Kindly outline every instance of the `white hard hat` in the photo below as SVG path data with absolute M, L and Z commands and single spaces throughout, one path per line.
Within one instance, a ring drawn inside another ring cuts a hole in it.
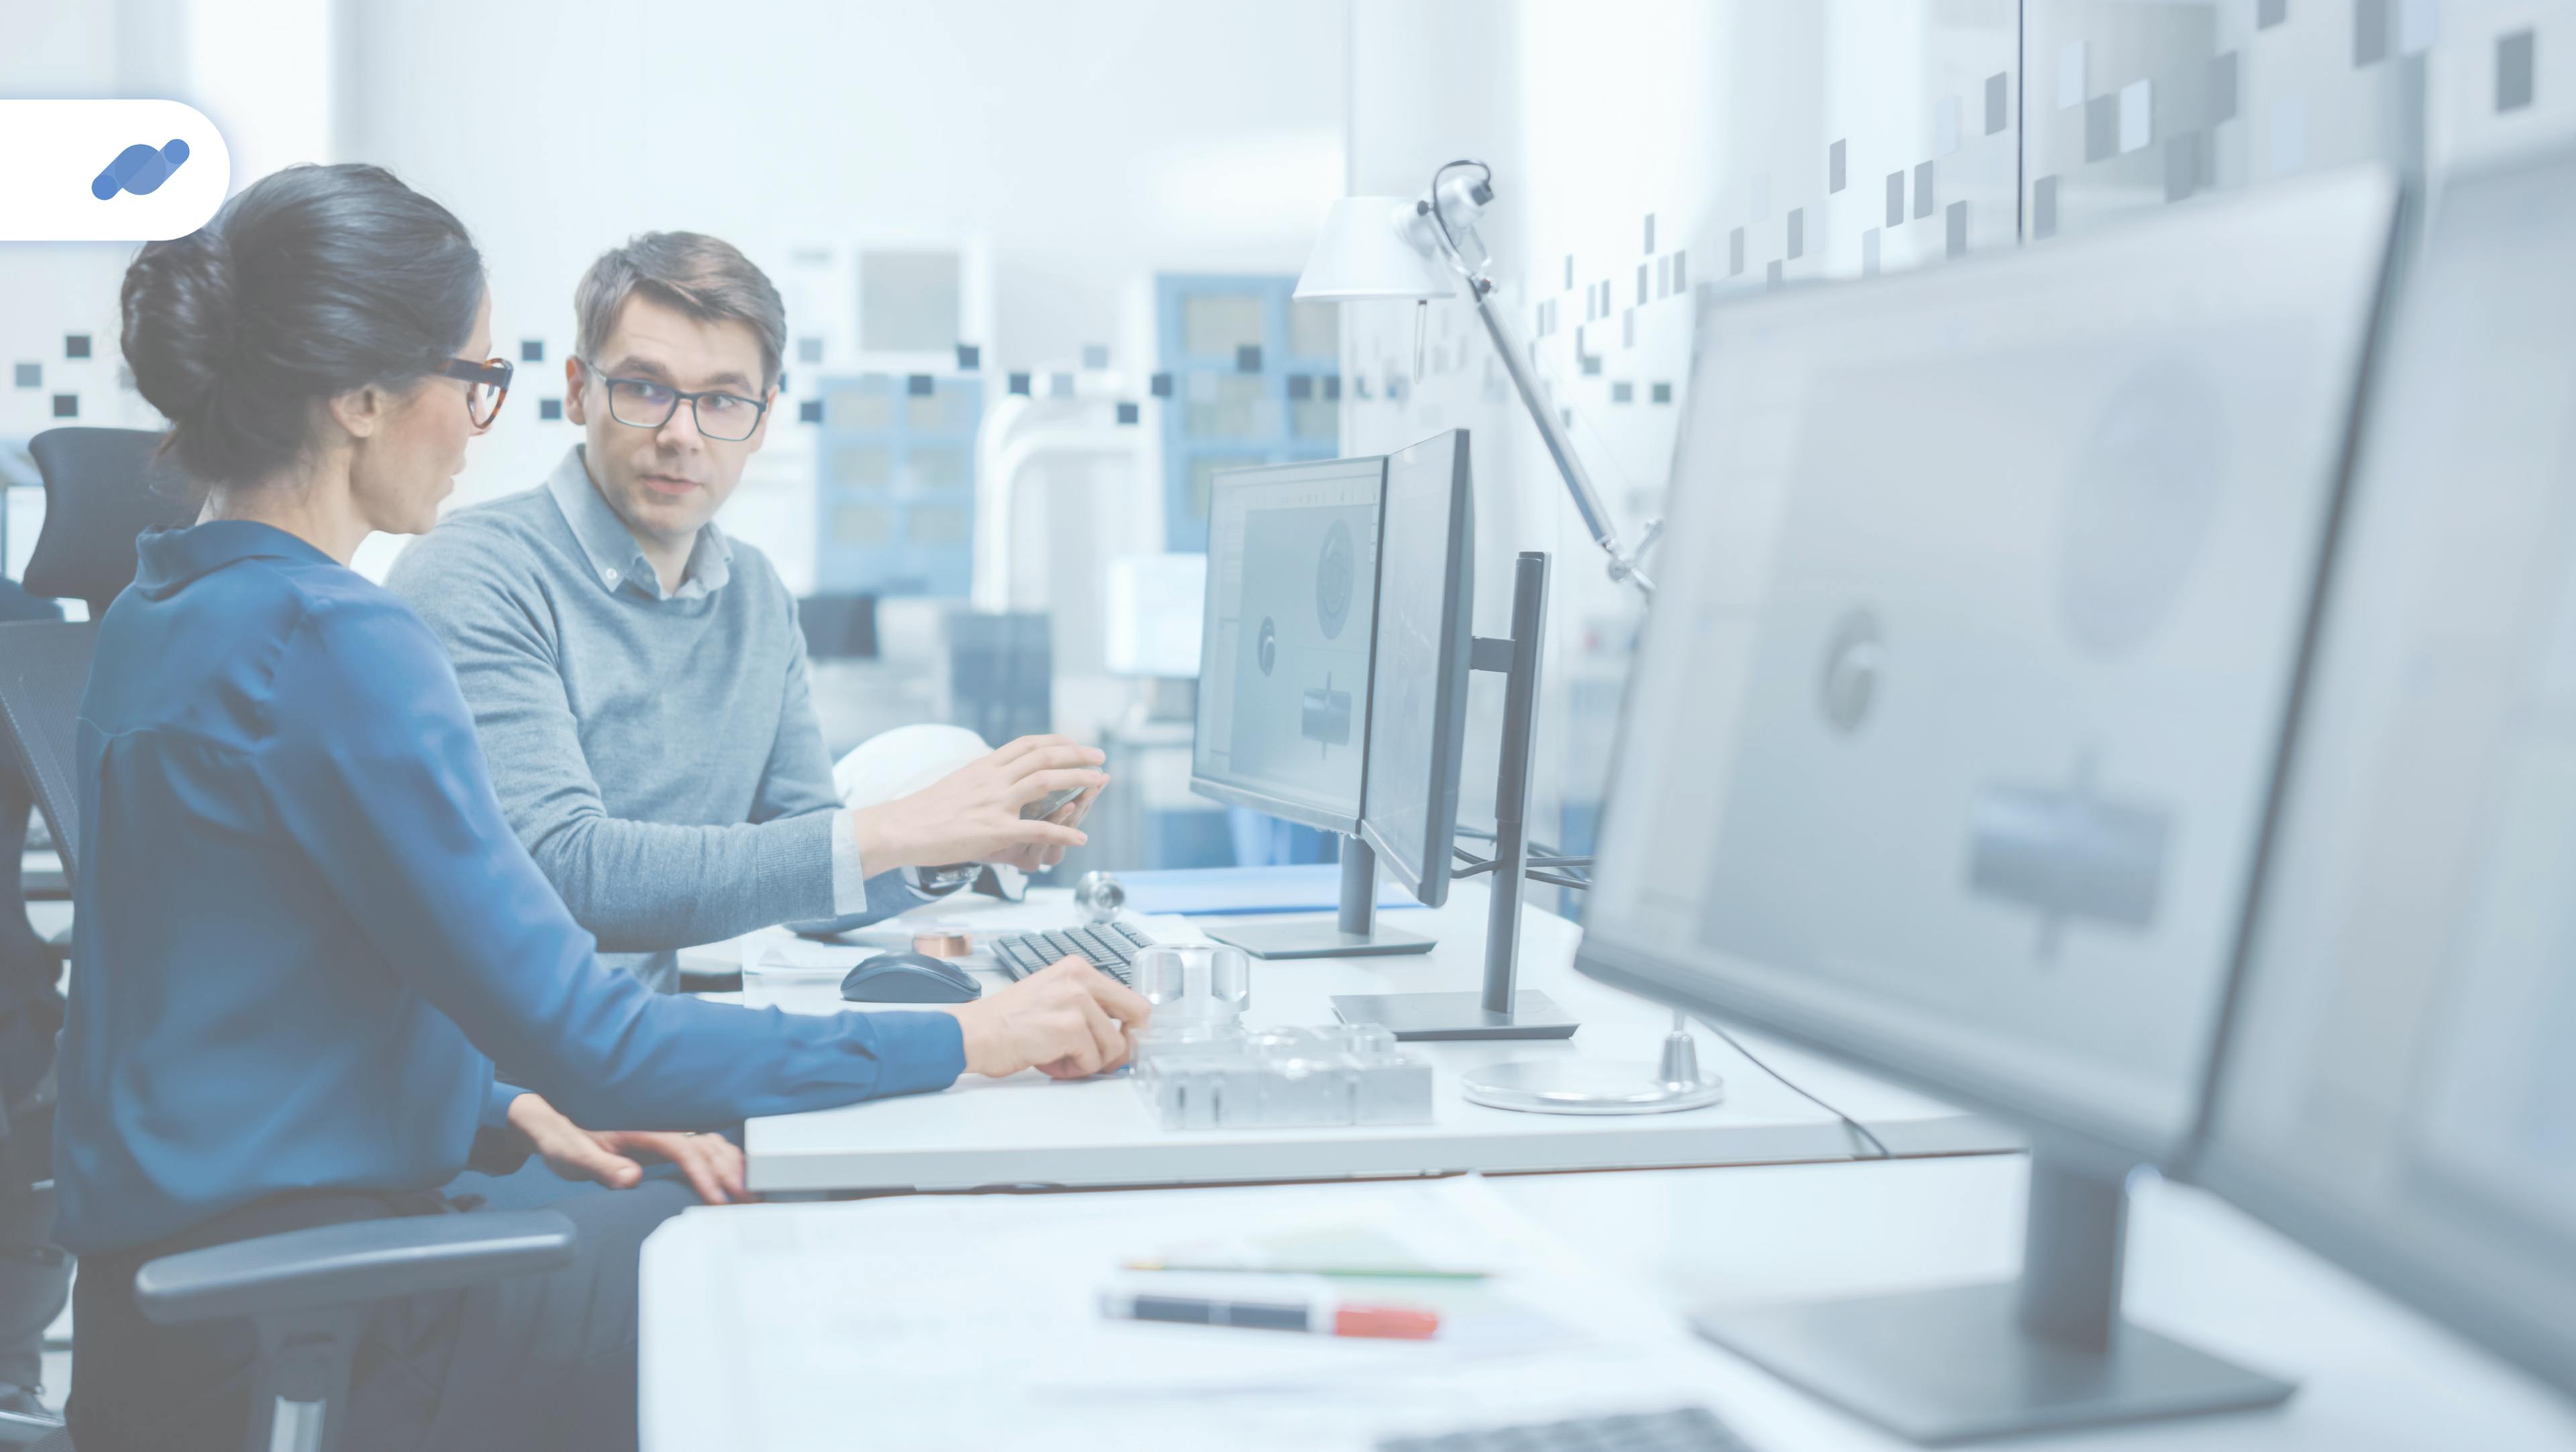
M 924 723 L 893 728 L 867 740 L 846 754 L 834 768 L 835 789 L 845 805 L 856 808 L 876 805 L 918 792 L 992 750 L 979 734 L 962 726 Z

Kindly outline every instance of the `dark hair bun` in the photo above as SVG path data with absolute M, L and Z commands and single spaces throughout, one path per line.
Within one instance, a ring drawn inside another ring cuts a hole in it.
M 286 470 L 304 450 L 315 421 L 314 403 L 372 385 L 407 390 L 464 347 L 485 290 L 481 260 L 462 224 L 447 210 L 377 166 L 304 166 L 274 172 L 233 197 L 196 234 L 143 247 L 129 267 L 122 289 L 122 346 L 136 387 L 174 426 L 166 447 L 199 487 L 250 484 Z
M 139 393 L 166 417 L 183 422 L 199 416 L 224 374 L 234 342 L 237 294 L 229 249 L 221 234 L 209 227 L 181 238 L 147 244 L 129 267 L 122 288 L 122 349 Z

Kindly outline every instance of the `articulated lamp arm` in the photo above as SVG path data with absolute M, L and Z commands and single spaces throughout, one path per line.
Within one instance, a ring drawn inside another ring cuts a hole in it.
M 1489 261 L 1472 223 L 1491 200 L 1490 169 L 1481 162 L 1456 160 L 1435 171 L 1430 193 L 1415 204 L 1432 249 L 1468 283 L 1479 315 L 1522 402 L 1532 418 L 1587 530 L 1608 556 L 1610 579 L 1631 583 L 1651 600 L 1656 588 L 1642 568 L 1642 554 L 1660 531 L 1660 521 L 1649 522 L 1635 550 L 1626 548 L 1568 435 L 1541 393 L 1522 342 L 1496 302 Z M 1443 180 L 1452 170 L 1475 167 L 1478 177 Z

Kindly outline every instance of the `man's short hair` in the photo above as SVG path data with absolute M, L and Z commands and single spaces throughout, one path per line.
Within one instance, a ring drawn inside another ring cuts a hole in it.
M 786 332 L 782 298 L 765 273 L 729 243 L 707 235 L 688 232 L 649 232 L 603 254 L 589 267 L 576 289 L 578 347 L 583 358 L 596 361 L 627 299 L 640 293 L 702 321 L 739 320 L 750 325 L 761 347 L 764 387 L 779 380 Z

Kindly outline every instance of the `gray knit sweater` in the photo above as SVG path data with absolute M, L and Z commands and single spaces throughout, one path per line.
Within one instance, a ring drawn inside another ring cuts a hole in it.
M 507 819 L 608 960 L 667 990 L 677 984 L 676 950 L 782 922 L 865 910 L 887 915 L 922 900 L 893 873 L 867 877 L 839 800 L 809 693 L 805 650 L 792 596 L 760 551 L 704 526 L 680 586 L 667 597 L 631 536 L 591 485 L 577 446 L 543 487 L 457 512 L 402 553 L 386 582 L 425 618 L 453 660 Z

